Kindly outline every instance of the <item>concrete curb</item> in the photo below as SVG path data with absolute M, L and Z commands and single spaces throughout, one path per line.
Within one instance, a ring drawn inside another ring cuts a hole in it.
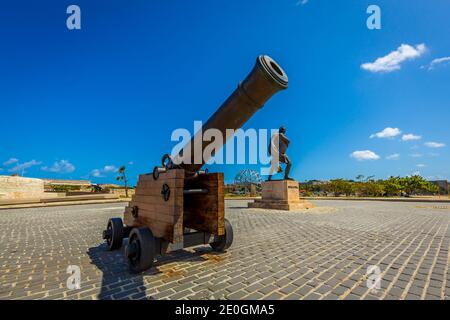
M 94 200 L 72 201 L 55 202 L 45 203 L 27 203 L 11 205 L 1 205 L 0 210 L 12 209 L 35 208 L 47 207 L 64 206 L 82 205 L 93 204 L 116 203 L 121 203 L 131 201 L 128 199 L 109 199 L 107 200 Z
M 372 201 L 395 202 L 408 202 L 429 203 L 450 203 L 450 199 L 442 199 L 420 198 L 372 198 L 364 197 L 360 198 L 344 197 L 302 197 L 302 199 L 311 200 L 318 200 L 316 201 L 325 200 L 336 200 L 359 201 Z
M 441 199 L 419 198 L 370 198 L 366 197 L 362 198 L 351 197 L 345 198 L 347 197 L 300 197 L 300 199 L 307 200 L 319 201 L 323 200 L 328 201 L 332 200 L 349 201 L 373 201 L 396 202 L 408 202 L 429 203 L 450 203 L 450 199 Z M 250 200 L 261 199 L 261 197 L 226 197 L 225 200 Z
M 244 197 L 238 196 L 236 197 L 225 197 L 225 200 L 252 200 L 261 199 L 260 195 L 259 197 Z

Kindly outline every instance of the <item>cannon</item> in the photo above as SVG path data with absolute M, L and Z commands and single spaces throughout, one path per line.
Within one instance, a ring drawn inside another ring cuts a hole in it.
M 200 141 L 200 148 L 195 148 L 197 133 L 174 158 L 167 154 L 162 157 L 161 166 L 156 166 L 151 173 L 140 175 L 133 197 L 125 209 L 124 218 L 113 218 L 108 221 L 106 230 L 103 231 L 103 238 L 107 243 L 109 250 L 116 250 L 122 246 L 124 237 L 129 239 L 125 249 L 131 272 L 141 272 L 151 267 L 157 256 L 172 251 L 199 245 L 210 245 L 214 251 L 224 252 L 231 246 L 233 239 L 233 230 L 229 221 L 225 219 L 224 196 L 224 173 L 211 173 L 202 169 L 208 160 L 203 157 L 203 151 L 212 141 Z M 202 127 L 201 132 L 211 129 L 218 129 L 225 138 L 227 129 L 238 129 L 277 92 L 287 88 L 288 78 L 285 72 L 273 59 L 266 55 L 257 56 L 255 65 L 244 81 L 240 82 L 237 88 Z M 196 152 L 201 152 L 200 158 Z

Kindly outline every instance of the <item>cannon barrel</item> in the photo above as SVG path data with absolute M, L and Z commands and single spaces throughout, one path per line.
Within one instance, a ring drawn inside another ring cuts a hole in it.
M 226 136 L 226 130 L 231 129 L 236 130 L 242 127 L 252 115 L 266 103 L 273 95 L 279 91 L 287 88 L 288 84 L 288 79 L 287 75 L 283 70 L 273 59 L 266 55 L 260 55 L 256 60 L 256 64 L 244 81 L 240 82 L 237 88 L 203 126 L 201 130 L 201 134 L 209 129 L 218 129 L 224 138 L 223 144 L 227 138 L 232 138 Z M 187 173 L 194 173 L 200 170 L 209 159 L 204 159 L 203 154 L 205 148 L 213 141 L 204 141 L 198 138 L 199 133 L 197 133 L 183 148 L 175 159 L 174 163 L 177 163 L 178 167 L 185 169 Z M 180 161 L 180 157 L 190 149 L 190 161 Z M 197 147 L 193 147 L 197 142 Z

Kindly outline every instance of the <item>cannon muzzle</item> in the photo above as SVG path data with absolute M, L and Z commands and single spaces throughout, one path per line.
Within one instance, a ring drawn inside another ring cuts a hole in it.
M 240 82 L 237 88 L 203 126 L 200 133 L 197 133 L 186 145 L 172 162 L 176 167 L 185 169 L 187 174 L 193 174 L 199 171 L 202 167 L 209 159 L 204 157 L 203 153 L 205 149 L 212 141 L 204 141 L 198 136 L 209 129 L 215 129 L 219 130 L 224 138 L 224 145 L 227 139 L 226 130 L 231 129 L 236 130 L 242 127 L 252 115 L 264 105 L 275 93 L 288 87 L 288 79 L 287 75 L 283 70 L 273 59 L 266 55 L 260 55 L 256 60 L 256 64 L 244 81 Z M 188 155 L 181 161 L 183 155 Z

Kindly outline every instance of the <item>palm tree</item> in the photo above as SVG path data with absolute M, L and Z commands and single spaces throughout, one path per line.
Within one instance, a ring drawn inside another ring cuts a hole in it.
M 126 171 L 126 167 L 125 166 L 121 166 L 118 170 L 119 176 L 117 176 L 116 180 L 118 181 L 122 181 L 124 182 L 125 190 L 125 194 L 128 199 L 128 182 L 125 171 Z

